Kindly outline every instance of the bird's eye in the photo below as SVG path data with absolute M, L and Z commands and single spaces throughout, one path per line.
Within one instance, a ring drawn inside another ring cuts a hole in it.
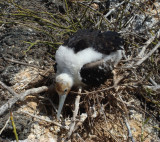
M 64 90 L 65 94 L 68 90 L 66 89 Z

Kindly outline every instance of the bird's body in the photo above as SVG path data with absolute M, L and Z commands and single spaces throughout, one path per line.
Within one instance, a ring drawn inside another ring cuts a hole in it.
M 76 86 L 81 87 L 85 85 L 98 85 L 102 83 L 110 76 L 112 71 L 112 67 L 118 64 L 118 63 L 122 57 L 122 52 L 123 40 L 118 33 L 109 31 L 107 32 L 96 31 L 90 30 L 80 30 L 76 33 L 70 38 L 62 45 L 60 46 L 56 52 L 55 58 L 56 60 L 57 65 L 56 80 L 56 89 L 59 95 L 62 96 L 65 94 L 65 98 L 69 92 L 72 86 Z M 61 111 L 62 107 L 58 109 Z M 59 111 L 58 116 L 59 118 L 60 113 Z M 63 104 L 65 99 L 64 97 Z

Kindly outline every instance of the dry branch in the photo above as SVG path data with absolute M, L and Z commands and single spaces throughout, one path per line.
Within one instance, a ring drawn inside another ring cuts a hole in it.
M 19 113 L 23 113 L 31 116 L 37 119 L 39 119 L 45 121 L 49 123 L 51 123 L 60 127 L 67 130 L 69 129 L 68 126 L 64 126 L 54 121 L 50 121 L 52 120 L 42 118 L 36 115 L 34 115 L 28 112 L 20 111 L 19 112 Z
M 42 68 L 35 65 L 30 64 L 22 62 L 15 60 L 4 57 L 2 57 L 4 60 L 14 63 L 23 65 L 30 66 L 35 68 L 42 69 Z
M 9 122 L 10 121 L 10 117 L 9 117 L 6 122 L 2 129 L 0 131 L 0 136 L 4 130 Z
M 46 91 L 48 91 L 49 87 L 45 86 L 41 86 L 43 87 L 33 88 L 28 90 L 24 92 L 19 94 L 15 93 L 13 90 L 9 93 L 13 92 L 11 93 L 16 94 L 18 95 L 16 95 L 12 98 L 8 100 L 5 104 L 0 107 L 0 116 L 4 114 L 3 113 L 9 109 L 11 107 L 18 101 L 20 100 L 21 101 L 28 95 L 32 94 L 36 94 Z M 8 88 L 9 87 L 5 88 L 7 87 L 4 88 L 7 89 L 9 92 Z M 3 84 L 1 81 L 1 86 Z
M 7 92 L 9 92 L 14 96 L 18 96 L 18 94 L 9 87 L 2 82 L 0 80 L 0 85 L 5 89 L 9 91 Z
M 160 34 L 160 28 L 159 31 L 147 41 L 138 55 L 138 57 L 143 57 L 145 51 L 148 46 L 153 42 L 155 38 L 159 38 Z
M 158 43 L 149 53 L 136 63 L 135 62 L 135 66 L 138 66 L 142 63 L 154 53 L 160 46 L 160 42 L 158 42 Z
M 77 114 L 78 116 L 79 104 L 80 100 L 80 96 L 79 95 L 76 97 L 75 104 L 75 109 L 73 115 L 72 123 L 70 125 L 70 130 L 67 135 L 68 135 L 68 139 L 70 137 L 74 130 L 76 122 L 75 123 L 76 119 Z
M 104 17 L 106 18 L 111 14 L 120 6 L 126 2 L 124 1 L 122 1 L 122 2 L 116 5 L 115 6 L 115 7 L 110 10 Z
M 157 86 L 145 86 L 145 87 L 154 91 L 160 91 L 160 85 L 155 85 Z
M 124 117 L 124 121 L 128 130 L 128 134 L 130 139 L 131 137 L 131 141 L 134 142 L 135 142 L 134 137 L 133 139 L 132 133 L 130 127 L 130 126 L 127 119 Z

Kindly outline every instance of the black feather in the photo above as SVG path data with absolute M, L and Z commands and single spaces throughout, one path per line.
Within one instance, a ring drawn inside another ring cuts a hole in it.
M 80 30 L 72 36 L 66 41 L 64 43 L 65 46 L 69 46 L 68 47 L 73 49 L 75 53 L 76 53 L 85 49 L 89 47 L 91 47 L 95 49 L 95 50 L 104 54 L 109 54 L 114 51 L 119 50 L 121 50 L 121 46 L 123 45 L 123 40 L 117 32 L 107 31 L 109 32 L 102 32 L 99 30 Z
M 104 63 L 103 61 L 98 62 L 97 60 L 96 65 L 94 61 L 92 66 L 92 63 L 85 64 L 81 69 L 80 72 L 80 74 L 82 78 L 82 82 L 88 85 L 93 86 L 97 86 L 104 83 L 106 80 L 107 79 L 112 77 L 112 68 L 113 68 L 111 64 L 111 62 L 108 62 L 110 61 Z

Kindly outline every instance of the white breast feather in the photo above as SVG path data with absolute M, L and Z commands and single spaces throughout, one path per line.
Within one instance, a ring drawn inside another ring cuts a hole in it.
M 81 78 L 79 72 L 82 66 L 90 62 L 96 61 L 102 59 L 103 57 L 105 61 L 112 60 L 114 61 L 114 65 L 116 65 L 122 57 L 122 55 L 121 50 L 116 51 L 112 53 L 109 55 L 105 55 L 99 52 L 95 51 L 92 47 L 84 49 L 84 50 L 77 52 L 79 53 L 74 53 L 74 51 L 66 46 L 61 45 L 57 51 L 55 57 L 57 64 L 57 75 L 63 73 L 69 73 L 72 77 L 73 75 L 74 80 L 74 84 L 80 84 L 81 82 Z
M 87 48 L 83 50 L 78 52 L 79 53 L 73 53 L 75 52 L 71 49 L 65 46 L 63 46 L 61 45 L 57 51 L 55 57 L 57 64 L 57 75 L 61 73 L 68 73 L 72 75 L 75 83 L 80 83 L 81 79 L 80 74 L 79 76 L 79 71 L 84 64 L 98 60 L 102 58 L 103 56 L 104 55 L 100 53 L 95 51 L 93 48 Z

